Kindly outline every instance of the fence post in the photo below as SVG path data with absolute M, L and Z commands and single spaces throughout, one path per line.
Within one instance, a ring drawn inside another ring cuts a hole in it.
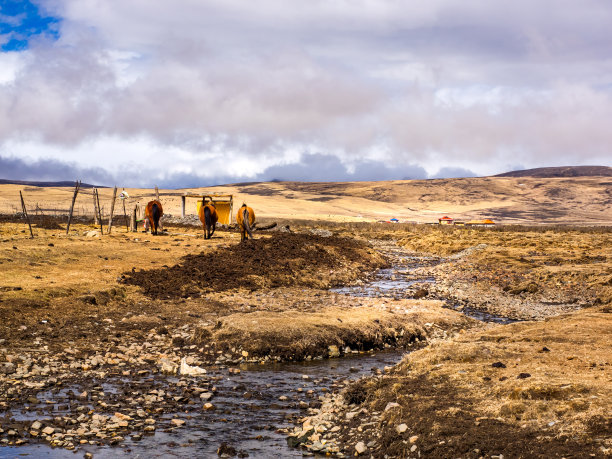
M 113 215 L 117 191 L 117 187 L 115 186 L 113 191 L 113 195 L 111 203 L 111 207 L 110 212 L 108 229 L 107 233 L 110 234 L 111 232 Z
M 94 210 L 94 225 L 96 225 L 100 223 L 98 217 L 98 210 L 96 200 L 96 189 L 95 186 L 92 190 L 92 194 Z
M 66 234 L 68 235 L 73 213 L 75 201 L 80 187 L 80 182 L 77 180 L 75 184 L 75 188 L 69 213 L 68 221 L 66 230 Z
M 99 198 L 98 190 L 96 188 L 95 192 L 96 196 L 96 201 L 98 209 L 98 213 L 100 225 L 100 234 L 103 235 L 103 224 L 102 220 L 101 209 L 100 205 Z
M 34 238 L 30 221 L 24 201 L 21 190 L 20 191 L 20 195 L 22 207 L 22 210 L 26 218 L 27 224 L 28 222 L 29 229 L 31 236 L 31 238 Z

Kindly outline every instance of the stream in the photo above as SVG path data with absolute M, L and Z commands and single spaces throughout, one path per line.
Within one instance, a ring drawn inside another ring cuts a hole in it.
M 302 457 L 304 451 L 287 447 L 285 430 L 293 427 L 295 421 L 306 414 L 307 407 L 317 407 L 320 399 L 327 391 L 339 391 L 348 381 L 398 363 L 404 353 L 398 350 L 358 354 L 348 357 L 295 363 L 247 364 L 240 366 L 240 373 L 226 367 L 211 367 L 206 375 L 199 377 L 146 376 L 128 379 L 112 377 L 99 381 L 85 381 L 72 387 L 48 392 L 47 397 L 57 402 L 49 409 L 48 417 L 70 416 L 69 404 L 75 400 L 70 396 L 88 390 L 101 396 L 118 411 L 127 412 L 136 409 L 121 400 L 128 393 L 157 393 L 167 397 L 180 399 L 181 410 L 165 408 L 154 435 L 126 435 L 124 441 L 115 446 L 78 445 L 78 456 L 91 452 L 95 458 L 202 457 L 217 457 L 217 451 L 223 442 L 232 447 L 238 457 Z M 429 275 L 415 275 L 415 268 L 434 266 L 442 261 L 438 258 L 409 256 L 394 244 L 377 242 L 376 247 L 391 260 L 392 267 L 380 270 L 367 281 L 357 285 L 333 289 L 336 293 L 357 296 L 401 298 L 414 298 L 417 291 L 434 283 L 435 279 Z M 74 457 L 75 452 L 59 448 L 51 448 L 45 443 L 34 443 L 16 447 L 0 447 L 0 457 L 14 457 L 61 458 Z M 203 410 L 198 391 L 184 391 L 198 386 L 215 393 L 210 401 L 216 409 L 209 411 Z M 463 308 L 462 312 L 483 321 L 507 323 L 511 320 Z M 42 419 L 39 413 L 15 409 L 8 415 L 16 421 Z M 185 425 L 177 427 L 172 426 L 171 419 L 184 419 Z M 84 402 L 87 410 L 93 407 Z

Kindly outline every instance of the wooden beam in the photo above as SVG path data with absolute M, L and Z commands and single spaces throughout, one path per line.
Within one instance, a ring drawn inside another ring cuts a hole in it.
M 181 196 L 181 215 L 184 219 L 185 216 L 186 204 L 186 196 Z

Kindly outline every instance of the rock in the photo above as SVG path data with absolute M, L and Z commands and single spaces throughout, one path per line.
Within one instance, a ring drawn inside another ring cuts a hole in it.
M 283 395 L 279 397 L 279 400 L 282 401 L 287 401 L 288 399 L 288 397 Z
M 176 374 L 178 369 L 178 366 L 167 358 L 163 358 L 161 359 L 160 360 L 160 370 L 163 374 L 172 375 Z
M 314 235 L 316 235 L 322 237 L 329 237 L 333 236 L 333 233 L 331 231 L 323 229 L 314 228 L 309 231 Z
M 31 426 L 31 429 L 36 430 L 40 430 L 42 426 L 42 425 L 39 421 L 35 421 Z
M 418 439 L 419 437 L 416 435 L 412 436 L 411 436 L 409 440 L 410 443 L 415 443 Z
M 203 405 L 203 409 L 206 411 L 211 411 L 215 409 L 214 405 L 211 403 L 206 403 Z
M 155 419 L 151 418 L 148 418 L 144 421 L 146 425 L 155 425 L 156 423 Z
M 185 421 L 180 419 L 172 419 L 171 422 L 174 426 L 179 427 L 184 425 L 185 423 Z
M 206 401 L 210 400 L 213 396 L 213 394 L 209 392 L 204 392 L 200 394 L 200 399 Z
M 237 452 L 237 450 L 233 447 L 224 442 L 218 447 L 217 451 L 217 455 L 220 457 L 231 457 L 236 456 Z
M 390 410 L 394 408 L 400 407 L 401 406 L 397 403 L 395 402 L 389 402 L 386 406 L 384 410 L 385 412 Z
M 495 368 L 506 368 L 506 365 L 503 363 L 499 361 L 494 363 L 491 366 Z
M 411 452 L 415 452 L 417 449 L 417 445 L 412 445 L 410 449 Z
M 527 373 L 520 373 L 517 377 L 517 379 L 525 379 L 531 377 L 531 374 Z
M 84 459 L 91 459 L 93 458 L 93 454 L 88 452 L 84 454 Z
M 42 431 L 43 434 L 48 435 L 52 435 L 55 431 L 55 429 L 53 427 L 47 426 Z
M 340 356 L 340 352 L 338 346 L 334 345 L 330 345 L 328 348 L 330 358 L 338 357 Z
M 407 431 L 408 426 L 404 423 L 400 424 L 401 425 L 396 426 L 396 430 L 398 434 L 401 434 Z
M 200 367 L 196 366 L 191 366 L 186 363 L 186 359 L 184 356 L 181 361 L 179 373 L 180 375 L 193 376 L 200 376 L 206 374 L 206 370 Z
M 12 374 L 16 372 L 16 365 L 10 362 L 2 362 L 0 365 L 0 374 L 8 375 Z
M 363 454 L 366 450 L 367 448 L 364 442 L 359 442 L 355 445 L 355 449 L 358 454 Z

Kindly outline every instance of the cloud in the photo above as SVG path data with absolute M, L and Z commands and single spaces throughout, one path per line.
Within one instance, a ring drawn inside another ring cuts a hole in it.
M 130 179 L 142 184 L 147 178 L 137 176 L 155 163 L 160 180 L 188 181 L 281 176 L 315 180 L 330 176 L 359 180 L 431 176 L 438 174 L 492 174 L 506 171 L 511 163 L 529 167 L 581 164 L 611 164 L 607 147 L 612 141 L 608 120 L 612 117 L 612 50 L 609 46 L 612 5 L 598 0 L 548 2 L 520 0 L 508 4 L 439 0 L 407 6 L 397 1 L 320 2 L 214 0 L 170 2 L 130 0 L 50 0 L 40 3 L 41 15 L 60 18 L 58 36 L 29 36 L 29 48 L 9 59 L 0 54 L 0 151 L 35 161 L 50 158 L 86 169 L 102 168 L 113 177 L 128 177 L 122 171 L 134 171 Z
M 420 179 L 428 177 L 426 171 L 418 165 L 406 165 L 399 167 L 390 166 L 381 162 L 369 160 L 358 162 L 351 167 L 344 164 L 335 155 L 323 154 L 305 154 L 299 162 L 269 167 L 263 172 L 257 175 L 257 180 L 266 181 L 276 180 L 287 181 L 358 181 L 381 180 Z
M 456 178 L 471 177 L 475 177 L 478 175 L 473 172 L 469 170 L 463 168 L 457 167 L 442 167 L 437 173 L 433 174 L 430 178 Z
M 13 157 L 6 157 L 0 156 L 0 164 L 1 178 L 11 180 L 42 181 L 62 181 L 81 180 L 87 183 L 102 185 L 106 185 L 113 182 L 111 175 L 103 169 L 99 168 L 83 168 L 73 163 L 69 163 L 53 159 L 44 159 L 33 161 L 25 161 L 21 159 Z

